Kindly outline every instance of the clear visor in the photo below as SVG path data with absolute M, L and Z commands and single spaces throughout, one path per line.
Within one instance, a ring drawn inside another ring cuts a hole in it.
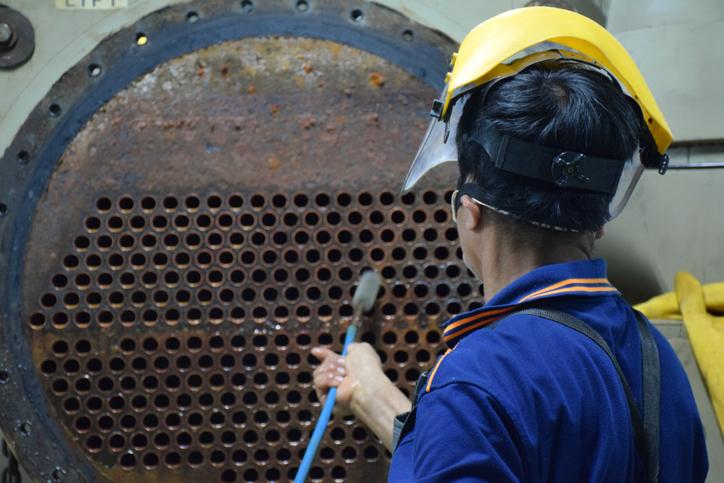
M 640 159 L 638 152 L 630 159 L 625 164 L 620 177 L 616 192 L 609 205 L 610 220 L 614 218 L 623 210 L 629 199 L 645 168 Z
M 455 103 L 451 112 L 449 124 L 449 135 L 447 141 L 445 141 L 446 126 L 444 121 L 433 118 L 429 126 L 423 141 L 405 179 L 402 190 L 402 194 L 409 192 L 420 179 L 429 171 L 444 163 L 458 162 L 458 152 L 455 137 L 464 105 L 470 96 L 466 95 Z M 612 220 L 623 210 L 644 170 L 644 166 L 637 153 L 625 164 L 614 196 L 609 206 L 609 212 Z
M 453 108 L 450 115 L 449 128 L 444 121 L 433 118 L 430 123 L 422 143 L 406 177 L 402 189 L 402 194 L 409 192 L 412 188 L 427 172 L 444 163 L 458 161 L 458 152 L 455 137 L 462 112 L 462 107 L 469 96 L 464 96 Z M 446 127 L 449 133 L 447 141 L 445 141 Z

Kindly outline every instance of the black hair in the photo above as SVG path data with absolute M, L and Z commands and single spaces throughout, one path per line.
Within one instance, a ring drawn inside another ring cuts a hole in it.
M 610 218 L 608 207 L 613 195 L 560 187 L 497 169 L 485 149 L 467 138 L 475 131 L 480 132 L 484 119 L 502 134 L 529 142 L 598 157 L 625 160 L 631 158 L 638 146 L 641 129 L 641 112 L 636 104 L 625 95 L 617 83 L 603 74 L 571 63 L 543 62 L 532 66 L 511 78 L 503 80 L 490 88 L 485 96 L 481 90 L 472 94 L 464 107 L 456 135 L 460 172 L 458 187 L 473 181 L 485 189 L 486 199 L 478 200 L 502 211 L 509 212 L 513 223 L 557 226 L 568 230 L 585 232 L 598 231 Z

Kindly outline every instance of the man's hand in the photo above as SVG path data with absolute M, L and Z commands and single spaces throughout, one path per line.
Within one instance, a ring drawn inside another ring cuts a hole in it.
M 372 347 L 366 343 L 357 344 L 353 343 L 348 348 L 348 357 L 343 357 L 326 348 L 316 347 L 312 349 L 312 354 L 323 362 L 314 370 L 314 381 L 316 393 L 322 404 L 326 401 L 327 394 L 332 387 L 338 387 L 334 413 L 342 417 L 354 414 L 351 408 L 351 404 L 355 389 L 362 382 L 374 384 L 380 376 L 384 377 L 381 367 L 381 360 Z
M 363 421 L 383 442 L 387 448 L 391 450 L 393 419 L 395 415 L 410 410 L 411 403 L 384 374 L 380 358 L 374 349 L 367 343 L 350 344 L 347 357 L 343 357 L 325 348 L 312 348 L 312 354 L 323 362 L 314 370 L 314 384 L 319 399 L 323 404 L 331 387 L 338 387 L 334 413 L 341 417 L 352 415 Z

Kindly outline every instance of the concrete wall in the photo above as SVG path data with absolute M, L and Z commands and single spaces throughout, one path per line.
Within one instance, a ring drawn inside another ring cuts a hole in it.
M 607 12 L 607 27 L 622 43 L 636 60 L 671 127 L 677 148 L 671 150 L 672 163 L 699 163 L 724 162 L 724 93 L 721 87 L 724 70 L 724 3 L 720 0 L 664 0 L 648 1 L 610 0 Z M 599 248 L 599 253 L 609 260 L 612 270 L 612 278 L 624 281 L 632 299 L 640 300 L 659 290 L 672 290 L 675 272 L 682 270 L 689 271 L 705 283 L 724 280 L 724 257 L 720 245 L 724 229 L 724 219 L 721 208 L 724 203 L 724 170 L 711 169 L 692 171 L 671 171 L 662 177 L 652 172 L 646 173 L 626 209 L 619 218 L 609 224 L 608 231 Z

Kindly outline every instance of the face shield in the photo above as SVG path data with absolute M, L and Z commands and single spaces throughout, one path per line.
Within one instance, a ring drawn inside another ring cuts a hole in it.
M 607 159 L 530 143 L 501 134 L 488 123 L 484 123 L 481 131 L 470 139 L 484 148 L 497 168 L 522 176 L 564 188 L 577 189 L 592 192 L 613 195 L 608 208 L 612 220 L 625 206 L 645 168 L 640 149 L 628 160 Z M 442 164 L 459 160 L 455 136 L 464 106 L 470 96 L 465 96 L 452 110 L 448 123 L 433 119 L 429 126 L 422 144 L 403 184 L 403 193 L 408 192 L 428 172 Z

